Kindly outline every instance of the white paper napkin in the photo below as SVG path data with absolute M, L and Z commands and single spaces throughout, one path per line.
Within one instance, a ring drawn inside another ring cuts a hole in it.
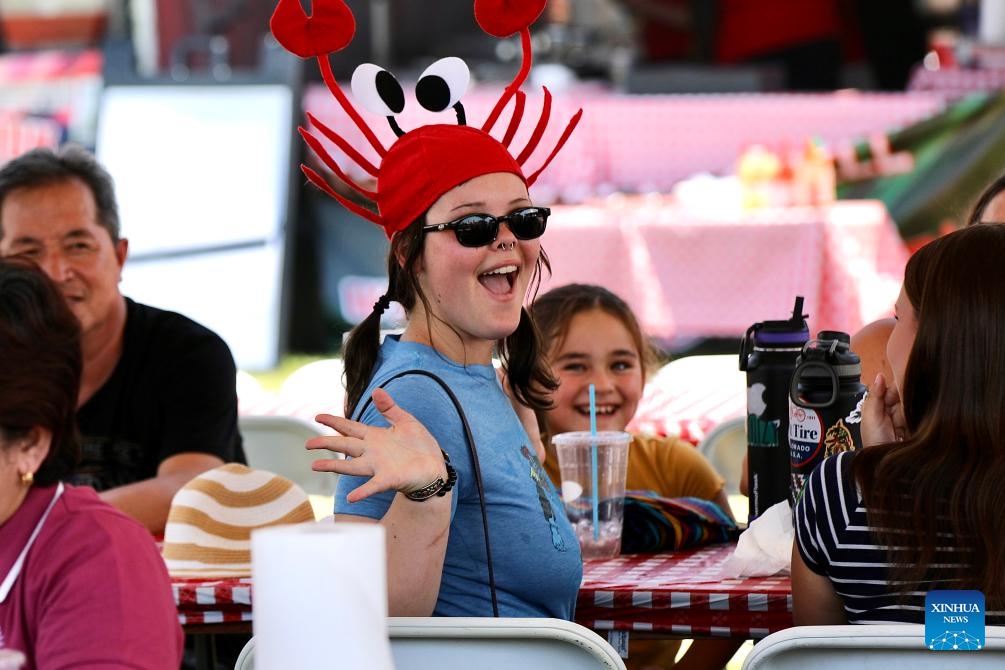
M 794 534 L 791 510 L 788 501 L 782 501 L 769 508 L 760 516 L 752 522 L 740 536 L 734 553 L 722 565 L 722 576 L 728 578 L 755 576 L 770 576 L 778 574 L 790 574 L 791 553 Z

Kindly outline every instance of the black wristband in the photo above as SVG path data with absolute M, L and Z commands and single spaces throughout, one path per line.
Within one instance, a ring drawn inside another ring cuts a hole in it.
M 449 457 L 446 452 L 441 449 L 447 474 L 447 480 L 439 477 L 431 483 L 419 489 L 409 492 L 403 492 L 403 495 L 410 500 L 419 502 L 427 500 L 435 496 L 443 497 L 447 493 L 453 488 L 456 482 L 457 476 L 455 469 L 450 464 Z

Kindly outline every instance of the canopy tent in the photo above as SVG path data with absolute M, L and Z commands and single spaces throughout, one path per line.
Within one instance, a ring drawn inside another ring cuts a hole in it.
M 921 122 L 891 133 L 888 137 L 891 152 L 907 151 L 913 156 L 914 169 L 908 172 L 839 183 L 838 194 L 841 199 L 879 199 L 884 202 L 910 246 L 915 247 L 945 231 L 964 225 L 972 204 L 988 184 L 1005 172 L 1005 93 L 974 93 L 947 107 L 945 111 Z M 856 146 L 857 160 L 866 161 L 873 159 L 869 142 Z

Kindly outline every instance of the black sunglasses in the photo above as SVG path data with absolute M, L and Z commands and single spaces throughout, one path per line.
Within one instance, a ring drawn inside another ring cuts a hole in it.
M 424 225 L 422 229 L 424 233 L 434 231 L 453 230 L 457 240 L 462 246 L 476 248 L 490 244 L 497 239 L 500 223 L 506 222 L 510 230 L 517 239 L 524 240 L 536 239 L 544 233 L 551 210 L 545 207 L 529 207 L 519 209 L 499 217 L 486 214 L 470 214 L 446 223 Z

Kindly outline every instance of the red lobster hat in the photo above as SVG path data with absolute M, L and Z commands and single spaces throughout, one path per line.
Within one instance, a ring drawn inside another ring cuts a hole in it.
M 559 151 L 581 118 L 582 109 L 574 115 L 554 148 L 539 169 L 527 177 L 521 168 L 536 148 L 548 124 L 552 96 L 545 86 L 542 114 L 526 146 L 515 158 L 508 149 L 523 117 L 525 94 L 519 89 L 531 70 L 531 45 L 529 27 L 543 12 L 547 0 L 474 0 L 475 19 L 486 33 L 501 38 L 520 32 L 523 57 L 520 71 L 506 88 L 481 129 L 467 126 L 464 111 L 459 99 L 467 82 L 467 66 L 458 58 L 444 58 L 427 68 L 416 84 L 416 97 L 422 106 L 434 112 L 455 108 L 458 124 L 433 124 L 402 132 L 393 117 L 404 108 L 404 93 L 392 74 L 370 63 L 359 66 L 351 79 L 354 94 L 364 106 L 385 116 L 399 139 L 386 149 L 336 83 L 328 56 L 350 44 L 355 31 L 355 20 L 343 0 L 313 0 L 311 16 L 306 15 L 299 0 L 279 0 L 270 22 L 272 33 L 287 50 L 303 58 L 316 57 L 326 86 L 381 158 L 379 167 L 372 164 L 339 135 L 308 113 L 311 124 L 378 182 L 376 192 L 360 187 L 339 167 L 318 138 L 302 126 L 298 131 L 313 151 L 342 182 L 376 207 L 377 213 L 339 194 L 314 169 L 302 164 L 301 169 L 312 183 L 355 213 L 384 228 L 388 238 L 412 224 L 447 191 L 475 177 L 496 172 L 515 173 L 530 187 Z M 488 134 L 510 99 L 516 100 L 514 110 L 502 142 Z

